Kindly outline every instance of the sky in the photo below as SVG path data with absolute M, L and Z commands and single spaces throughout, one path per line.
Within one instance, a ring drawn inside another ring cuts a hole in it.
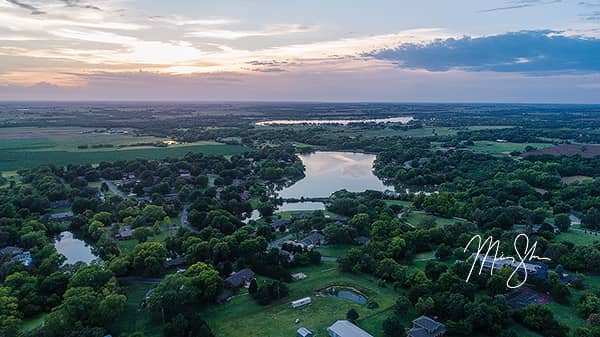
M 388 1 L 320 0 L 222 0 L 218 1 L 138 0 L 0 0 L 0 100 L 97 100 L 240 101 L 431 102 L 600 103 L 600 0 L 392 0 Z

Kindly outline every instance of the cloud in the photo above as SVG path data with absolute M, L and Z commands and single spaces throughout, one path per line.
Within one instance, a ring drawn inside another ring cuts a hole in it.
M 30 11 L 32 15 L 39 15 L 46 14 L 45 12 L 34 6 L 30 4 L 22 2 L 18 0 L 5 0 L 8 2 L 16 6 Z
M 152 16 L 148 18 L 154 22 L 164 23 L 177 26 L 207 26 L 224 25 L 236 23 L 239 21 L 237 20 L 225 18 L 218 18 L 198 19 L 188 18 L 180 16 Z
M 552 4 L 562 2 L 562 0 L 514 0 L 512 1 L 506 1 L 506 6 L 491 8 L 482 10 L 479 12 L 492 12 L 508 10 L 526 8 L 535 6 Z
M 438 72 L 455 69 L 476 72 L 484 71 L 529 73 L 538 75 L 550 72 L 600 72 L 600 39 L 588 37 L 563 35 L 559 32 L 551 31 L 521 31 L 491 36 L 439 39 L 429 43 L 409 43 L 401 44 L 395 48 L 378 50 L 367 54 L 378 59 L 392 61 L 401 67 L 413 69 L 424 69 L 429 71 Z
M 279 25 L 269 25 L 260 30 L 203 30 L 185 33 L 185 37 L 210 38 L 229 40 L 233 40 L 250 37 L 264 37 L 285 35 L 297 33 L 303 33 L 315 31 L 316 27 L 294 24 L 289 25 L 285 24 Z
M 78 8 L 91 9 L 101 11 L 103 10 L 100 7 L 93 5 L 85 3 L 79 0 L 58 0 L 60 1 L 66 5 L 66 7 L 74 7 Z

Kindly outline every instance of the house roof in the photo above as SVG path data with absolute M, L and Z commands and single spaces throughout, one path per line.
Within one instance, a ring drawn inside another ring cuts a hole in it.
M 303 336 L 303 337 L 312 335 L 312 332 L 308 329 L 304 327 L 300 327 L 297 331 L 298 335 Z
M 12 246 L 8 246 L 1 249 L 0 250 L 0 256 L 8 255 L 12 256 L 15 256 L 20 254 L 24 251 L 21 248 Z
M 412 321 L 414 327 L 413 329 L 423 328 L 428 335 L 418 335 L 420 332 L 416 331 L 417 335 L 411 335 L 414 337 L 421 336 L 434 336 L 438 334 L 446 331 L 445 325 L 436 321 L 432 319 L 427 316 L 421 316 L 416 319 Z
M 227 283 L 232 286 L 238 287 L 240 286 L 245 282 L 255 277 L 255 273 L 250 269 L 249 268 L 245 268 L 233 274 L 225 279 L 225 283 Z
M 318 233 L 312 233 L 298 242 L 307 245 L 313 245 L 318 243 L 324 240 L 325 238 L 326 237 L 322 234 Z
M 334 332 L 337 336 L 342 337 L 374 337 L 368 333 L 360 328 L 349 321 L 345 320 L 338 320 L 326 330 Z
M 408 337 L 435 337 L 426 330 L 422 328 L 413 328 L 409 330 L 407 334 Z

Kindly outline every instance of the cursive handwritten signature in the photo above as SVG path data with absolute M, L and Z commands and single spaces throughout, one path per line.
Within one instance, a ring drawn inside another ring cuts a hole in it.
M 467 283 L 470 279 L 478 261 L 480 265 L 478 274 L 481 275 L 485 270 L 489 270 L 491 276 L 494 270 L 499 270 L 505 267 L 509 267 L 513 270 L 506 282 L 507 287 L 512 289 L 520 287 L 526 283 L 528 275 L 540 272 L 545 267 L 539 264 L 529 262 L 533 260 L 542 261 L 550 261 L 550 258 L 535 256 L 535 251 L 537 247 L 537 240 L 529 247 L 529 237 L 522 233 L 517 235 L 513 243 L 513 246 L 517 256 L 516 258 L 512 256 L 504 256 L 503 251 L 499 255 L 500 240 L 495 240 L 490 236 L 482 241 L 482 237 L 478 235 L 473 236 L 462 251 L 466 252 L 475 240 L 477 243 L 477 250 L 473 254 L 474 260 L 466 280 Z M 519 241 L 524 239 L 524 251 L 519 251 Z M 512 278 L 516 278 L 517 284 L 511 283 Z M 523 280 L 518 280 L 520 275 Z

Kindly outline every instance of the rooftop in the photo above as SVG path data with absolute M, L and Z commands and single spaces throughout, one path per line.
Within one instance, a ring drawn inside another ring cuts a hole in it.
M 349 321 L 345 320 L 338 320 L 332 325 L 328 328 L 328 332 L 331 331 L 340 337 L 374 337 Z

